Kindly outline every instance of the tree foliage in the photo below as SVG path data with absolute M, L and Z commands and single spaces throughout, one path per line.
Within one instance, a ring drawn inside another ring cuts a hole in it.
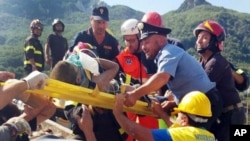
M 71 44 L 71 40 L 76 33 L 86 28 L 90 25 L 89 21 L 92 9 L 100 0 L 69 0 L 71 1 L 54 0 L 0 0 L 0 70 L 10 70 L 15 72 L 21 78 L 23 74 L 23 47 L 25 38 L 30 34 L 29 25 L 30 21 L 38 17 L 43 23 L 45 25 L 43 33 L 40 39 L 44 46 L 47 37 L 52 31 L 51 24 L 54 18 L 60 18 L 66 24 L 64 35 Z M 200 3 L 196 5 L 189 5 L 186 9 L 183 3 L 180 8 L 175 11 L 169 12 L 163 15 L 163 19 L 166 26 L 170 27 L 172 30 L 171 36 L 179 38 L 192 55 L 197 56 L 197 55 L 194 49 L 195 43 L 195 38 L 193 34 L 193 30 L 198 24 L 204 20 L 209 19 L 215 20 L 224 26 L 227 34 L 224 51 L 222 53 L 233 63 L 250 72 L 248 57 L 250 59 L 250 14 L 241 13 L 221 7 L 217 7 L 207 3 L 204 4 Z M 126 6 L 118 5 L 111 7 L 107 5 L 109 9 L 110 15 L 109 29 L 113 32 L 113 34 L 123 46 L 123 42 L 120 33 L 120 26 L 123 21 L 129 18 L 137 18 L 139 21 L 144 13 L 130 8 Z M 101 5 L 106 5 L 103 1 Z

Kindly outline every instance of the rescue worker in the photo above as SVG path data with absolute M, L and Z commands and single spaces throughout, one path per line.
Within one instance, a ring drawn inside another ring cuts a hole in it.
M 140 59 L 141 57 L 142 52 L 140 48 L 139 39 L 139 31 L 137 26 L 138 22 L 138 20 L 134 19 L 127 19 L 121 26 L 121 34 L 123 37 L 124 42 L 126 47 L 125 48 L 120 54 L 116 56 L 116 61 L 119 65 L 120 67 L 120 71 L 131 76 L 133 80 L 137 80 L 137 84 L 141 84 L 145 82 L 148 78 L 148 77 L 145 66 L 142 63 Z M 127 112 L 127 116 L 132 120 L 134 121 L 138 121 L 139 124 L 151 129 L 158 128 L 158 120 L 154 117 L 150 116 L 138 115 L 133 113 Z M 132 140 L 132 138 L 128 139 L 127 140 L 127 141 Z
M 73 51 L 73 49 L 80 41 L 83 42 L 91 44 L 95 49 L 98 57 L 110 60 L 114 60 L 114 59 L 119 53 L 120 48 L 117 40 L 109 33 L 106 30 L 108 26 L 109 16 L 109 12 L 107 8 L 108 7 L 99 6 L 101 7 L 95 7 L 92 12 L 92 16 L 90 18 L 91 27 L 76 34 L 70 47 L 70 51 Z
M 242 103 L 239 95 L 235 86 L 234 80 L 230 64 L 221 54 L 222 49 L 223 51 L 223 46 L 222 42 L 224 41 L 226 36 L 224 28 L 217 22 L 212 20 L 206 20 L 199 24 L 193 31 L 196 38 L 196 49 L 200 56 L 200 63 L 207 73 L 209 77 L 212 82 L 216 82 L 216 87 L 219 91 L 222 96 L 223 102 L 224 102 L 223 107 L 223 111 L 220 117 L 219 116 L 220 122 L 212 127 L 213 132 L 216 138 L 220 141 L 229 141 L 230 133 L 230 125 L 234 124 L 237 125 L 242 125 L 245 123 L 246 119 Z
M 147 58 L 154 59 L 156 60 L 157 68 L 157 73 L 153 74 L 148 80 L 139 87 L 134 90 L 126 92 L 126 96 L 125 103 L 126 106 L 133 106 L 136 102 L 141 97 L 152 92 L 159 90 L 163 85 L 167 85 L 172 92 L 174 96 L 174 100 L 169 100 L 163 105 L 166 111 L 170 110 L 177 105 L 178 105 L 182 97 L 187 93 L 191 91 L 197 90 L 202 92 L 206 94 L 211 102 L 213 115 L 206 124 L 207 124 L 206 128 L 210 129 L 211 125 L 215 122 L 217 118 L 220 114 L 222 109 L 222 100 L 215 87 L 215 83 L 210 81 L 205 71 L 204 70 L 195 58 L 182 49 L 172 44 L 169 44 L 166 37 L 172 30 L 163 26 L 163 22 L 161 16 L 156 12 L 150 12 L 145 14 L 147 20 L 138 24 L 138 27 L 141 33 L 141 37 L 140 37 L 142 48 Z
M 45 59 L 48 66 L 52 69 L 58 61 L 62 60 L 65 54 L 68 49 L 68 44 L 67 39 L 63 37 L 62 33 L 64 32 L 65 26 L 63 22 L 59 19 L 54 19 L 54 20 L 52 23 L 52 28 L 54 33 L 49 35 L 47 38 L 47 40 L 45 46 Z
M 100 58 L 94 58 L 90 56 L 86 53 L 86 49 L 91 49 L 90 44 L 79 42 L 72 52 L 72 53 L 67 56 L 64 61 L 59 61 L 51 71 L 50 78 L 62 81 L 68 83 L 93 89 L 107 92 L 110 81 L 114 78 L 117 73 L 119 68 L 117 63 L 111 61 L 106 59 Z M 93 123 L 93 131 L 97 140 L 104 141 L 123 141 L 127 138 L 127 134 L 125 134 L 118 124 L 113 115 L 112 110 L 105 109 L 89 105 L 87 109 L 91 112 Z M 71 128 L 73 131 L 75 139 L 84 140 L 86 139 L 85 133 L 80 128 L 76 118 L 75 117 L 82 114 L 83 109 L 81 103 L 76 103 L 65 106 L 65 114 L 67 118 L 72 124 Z M 65 75 L 66 72 L 69 75 Z M 97 66 L 94 64 L 98 64 Z
M 41 72 L 44 70 L 44 60 L 45 62 L 43 48 L 41 44 L 39 39 L 37 39 L 41 36 L 43 29 L 43 25 L 39 19 L 34 19 L 30 24 L 31 35 L 26 38 L 24 48 L 25 59 L 24 62 L 24 69 L 27 74 L 31 73 L 33 71 L 37 70 Z
M 141 62 L 140 58 L 141 54 L 141 51 L 139 43 L 139 31 L 137 26 L 138 22 L 138 20 L 134 19 L 128 19 L 122 24 L 121 29 L 121 34 L 123 37 L 124 42 L 126 47 L 125 48 L 120 54 L 116 56 L 116 60 L 120 67 L 120 71 L 125 73 L 131 75 L 133 79 L 138 80 L 139 83 L 141 83 L 145 82 L 148 77 L 147 73 L 146 72 L 145 67 Z
M 177 108 L 174 108 L 174 112 L 171 114 L 178 114 L 174 122 L 170 117 L 162 108 L 158 101 L 153 101 L 153 111 L 161 117 L 164 117 L 165 122 L 171 127 L 167 129 L 150 129 L 142 126 L 130 120 L 123 114 L 122 110 L 124 102 L 126 95 L 122 94 L 116 95 L 115 106 L 114 104 L 113 112 L 117 121 L 120 125 L 128 134 L 141 141 L 181 141 L 179 140 L 188 141 L 198 141 L 208 139 L 206 140 L 215 141 L 215 138 L 213 134 L 204 128 L 205 124 L 207 123 L 209 118 L 211 118 L 212 114 L 211 109 L 211 105 L 210 101 L 204 93 L 197 91 L 193 91 L 184 95 Z

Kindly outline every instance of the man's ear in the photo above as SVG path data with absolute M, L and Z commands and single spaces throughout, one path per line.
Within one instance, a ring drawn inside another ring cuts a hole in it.
M 182 123 L 183 125 L 181 126 L 185 126 L 189 124 L 189 120 L 188 115 L 184 114 L 182 118 Z
M 75 79 L 76 82 L 74 82 L 78 85 L 80 85 L 81 81 L 81 75 L 79 71 L 76 77 L 76 81 Z

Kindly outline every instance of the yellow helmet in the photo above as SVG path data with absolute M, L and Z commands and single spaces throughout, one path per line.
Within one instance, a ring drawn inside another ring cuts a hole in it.
M 211 117 L 212 115 L 211 108 L 211 104 L 207 96 L 203 93 L 199 91 L 194 91 L 190 92 L 184 96 L 178 106 L 178 108 L 174 108 L 174 110 L 173 114 L 175 114 L 179 112 L 183 112 L 194 115 L 205 117 Z

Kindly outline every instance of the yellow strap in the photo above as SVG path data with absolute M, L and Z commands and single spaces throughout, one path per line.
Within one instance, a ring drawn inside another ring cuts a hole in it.
M 126 79 L 125 84 L 130 84 L 131 80 L 131 75 L 127 74 L 126 75 Z
M 121 135 L 125 133 L 124 129 L 120 128 L 119 131 L 119 132 Z
M 89 80 L 91 80 L 91 75 L 90 71 L 89 71 L 85 69 L 84 70 L 86 75 Z
M 125 75 L 126 79 L 126 80 L 124 84 L 121 84 L 120 89 L 121 93 L 125 93 L 126 84 L 130 84 L 131 80 L 131 75 L 127 74 L 125 74 L 126 76 Z

